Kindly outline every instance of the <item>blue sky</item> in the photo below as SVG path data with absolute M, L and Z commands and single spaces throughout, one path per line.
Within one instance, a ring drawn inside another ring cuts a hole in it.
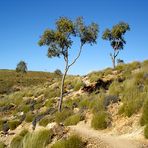
M 102 33 L 106 28 L 111 27 L 121 21 L 128 22 L 131 28 L 131 31 L 126 33 L 125 38 L 127 42 L 123 51 L 121 51 L 118 57 L 122 59 L 127 63 L 133 61 L 142 61 L 148 58 L 148 37 L 147 39 L 148 31 L 148 0 L 80 0 L 0 0 L 0 65 L 0 69 L 15 69 L 17 64 L 21 59 L 27 62 L 29 70 L 44 71 L 53 71 L 56 69 L 64 70 L 64 62 L 62 58 L 58 59 L 59 58 L 50 59 L 46 56 L 47 54 L 47 47 L 39 47 L 37 43 L 41 34 L 42 34 L 45 29 L 50 28 L 54 28 L 54 24 L 55 20 L 62 16 L 66 16 L 72 19 L 74 19 L 79 16 L 83 16 L 87 25 L 92 22 L 92 21 L 98 23 L 100 30 L 98 39 L 96 45 L 92 46 L 85 46 L 83 50 L 82 54 L 80 58 L 74 66 L 70 69 L 69 74 L 86 74 L 92 71 L 97 70 L 103 69 L 107 67 L 111 67 L 112 65 L 109 53 L 112 52 L 109 42 L 101 40 Z M 80 43 L 76 42 L 70 54 L 71 58 L 76 55 L 79 44 Z

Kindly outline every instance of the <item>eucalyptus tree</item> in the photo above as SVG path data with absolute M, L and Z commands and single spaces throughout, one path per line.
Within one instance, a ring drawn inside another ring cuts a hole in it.
M 26 73 L 27 71 L 27 63 L 26 65 L 25 61 L 21 61 L 17 64 L 16 71 L 17 72 Z
M 112 61 L 114 69 L 116 65 L 115 62 L 116 58 L 121 50 L 123 50 L 124 46 L 126 43 L 126 42 L 123 36 L 124 36 L 125 33 L 130 30 L 130 28 L 128 24 L 124 22 L 121 22 L 116 25 L 111 28 L 113 29 L 108 29 L 108 28 L 104 31 L 102 37 L 104 40 L 108 40 L 110 43 L 114 51 L 113 50 L 113 55 L 111 52 L 110 54 Z
M 58 111 L 61 112 L 62 108 L 63 96 L 64 90 L 64 86 L 65 78 L 69 69 L 79 58 L 81 54 L 83 47 L 85 44 L 89 44 L 91 45 L 95 44 L 97 39 L 98 33 L 98 25 L 95 23 L 91 23 L 90 25 L 86 26 L 82 17 L 79 17 L 74 21 L 66 17 L 60 17 L 55 23 L 55 29 L 49 29 L 45 30 L 41 37 L 39 41 L 39 45 L 41 46 L 45 46 L 44 45 L 48 47 L 48 54 L 47 54 L 49 58 L 58 57 L 63 57 L 65 62 L 65 70 L 63 74 L 61 85 L 61 91 L 60 98 L 58 104 Z M 80 44 L 78 51 L 78 54 L 74 57 L 72 61 L 69 58 L 69 49 L 72 48 L 74 37 L 75 37 L 79 38 Z

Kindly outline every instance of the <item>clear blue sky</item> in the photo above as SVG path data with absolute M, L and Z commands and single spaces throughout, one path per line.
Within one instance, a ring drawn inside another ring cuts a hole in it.
M 0 69 L 15 69 L 17 64 L 20 60 L 24 60 L 27 62 L 29 70 L 44 71 L 53 71 L 57 68 L 63 70 L 64 64 L 63 60 L 55 58 L 50 60 L 47 56 L 47 48 L 39 47 L 37 43 L 42 32 L 47 28 L 54 28 L 54 24 L 55 20 L 62 16 L 66 16 L 74 20 L 78 16 L 83 16 L 86 23 L 90 23 L 93 21 L 99 24 L 100 30 L 99 34 L 98 43 L 94 46 L 85 46 L 82 54 L 80 58 L 74 66 L 70 69 L 69 74 L 86 74 L 91 71 L 95 70 L 99 70 L 108 67 L 112 66 L 111 60 L 109 54 L 112 50 L 110 46 L 109 42 L 101 40 L 102 33 L 106 27 L 111 27 L 115 24 L 121 21 L 124 21 L 130 24 L 132 30 L 126 34 L 125 39 L 128 41 L 123 51 L 121 51 L 118 58 L 122 58 L 125 62 L 138 61 L 142 61 L 148 58 L 148 0 L 0 0 Z M 75 55 L 79 44 L 76 42 L 74 47 L 74 52 L 71 52 L 71 57 Z

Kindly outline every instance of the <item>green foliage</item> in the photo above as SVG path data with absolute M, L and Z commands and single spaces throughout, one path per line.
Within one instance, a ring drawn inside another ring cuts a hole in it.
M 56 69 L 54 72 L 55 74 L 61 76 L 62 74 L 61 70 L 60 69 Z
M 142 116 L 140 120 L 140 123 L 143 127 L 143 125 L 148 124 L 148 100 L 147 98 L 144 104 L 143 109 Z M 148 95 L 147 96 L 148 98 Z
M 32 122 L 35 116 L 33 113 L 29 112 L 26 114 L 26 116 L 25 121 L 29 123 L 30 122 Z
M 15 136 L 12 140 L 10 144 L 10 148 L 23 148 L 22 142 L 23 138 L 22 136 L 18 135 L 19 136 Z
M 16 70 L 16 72 L 26 73 L 27 71 L 27 65 L 24 61 L 20 61 L 17 65 Z
M 109 121 L 109 117 L 106 112 L 102 111 L 101 112 L 97 112 L 99 113 L 94 114 L 93 118 L 91 122 L 91 126 L 95 129 L 103 129 L 107 128 Z
M 100 78 L 103 76 L 103 72 L 101 71 L 97 72 L 91 72 L 88 76 L 91 83 L 94 82 L 95 82 Z
M 10 145 L 10 148 L 34 148 L 36 147 L 41 148 L 45 148 L 51 141 L 51 137 L 52 139 L 53 133 L 51 131 L 47 130 L 41 130 L 36 132 L 30 133 L 26 131 L 23 131 L 23 133 L 21 133 L 13 138 Z
M 42 126 L 46 127 L 48 123 L 52 122 L 54 119 L 54 117 L 52 116 L 46 116 L 39 121 L 39 125 Z
M 122 91 L 122 87 L 121 83 L 120 83 L 117 81 L 113 81 L 109 87 L 109 93 L 110 95 L 114 95 L 119 96 Z
M 17 128 L 20 123 L 20 121 L 16 120 L 10 120 L 9 122 L 8 120 L 8 125 L 11 131 L 12 130 L 13 130 Z
M 34 148 L 36 147 L 41 148 L 45 148 L 51 141 L 53 134 L 51 131 L 44 129 L 45 130 L 40 130 L 35 132 L 26 134 L 23 140 L 23 148 Z
M 144 135 L 147 140 L 148 138 L 148 124 L 147 124 L 144 129 Z
M 65 120 L 64 125 L 68 126 L 71 125 L 76 125 L 78 122 L 83 120 L 84 118 L 84 116 L 80 114 L 76 114 L 74 115 L 73 115 L 69 117 Z
M 75 82 L 74 91 L 78 91 L 80 88 L 84 86 L 84 84 L 81 80 L 77 80 L 79 81 Z
M 55 88 L 46 88 L 44 92 L 45 99 L 46 97 L 47 99 L 52 98 L 59 97 L 60 93 L 60 91 L 59 87 Z
M 126 43 L 123 37 L 123 35 L 127 32 L 125 31 L 129 31 L 130 29 L 129 25 L 127 23 L 121 22 L 120 23 L 114 26 L 113 27 L 110 31 L 110 29 L 106 29 L 103 34 L 102 38 L 105 40 L 109 40 L 111 43 L 111 47 L 112 45 L 113 49 L 118 50 L 123 49 L 124 44 Z
M 21 87 L 20 86 L 24 87 L 28 87 L 37 86 L 40 84 L 43 84 L 48 81 L 51 81 L 51 84 L 53 80 L 59 77 L 59 76 L 56 75 L 51 73 L 43 72 L 28 72 L 24 75 L 23 76 L 21 79 L 21 83 L 20 84 L 20 79 L 19 75 L 16 71 L 10 70 L 0 70 L 0 94 L 9 93 L 16 91 L 18 88 L 18 91 Z
M 72 110 L 65 109 L 61 112 L 57 112 L 55 116 L 55 120 L 57 123 L 64 122 L 71 114 L 72 116 Z
M 2 142 L 0 140 L 0 148 L 5 148 L 7 146 Z
M 19 134 L 20 136 L 24 137 L 29 131 L 27 129 L 23 129 Z
M 89 26 L 85 26 L 82 18 L 76 18 L 78 19 L 74 22 L 71 20 L 65 17 L 62 17 L 58 19 L 55 24 L 56 24 L 56 30 L 53 30 L 49 29 L 44 32 L 40 40 L 39 39 L 39 44 L 40 46 L 47 45 L 48 47 L 48 57 L 60 57 L 62 54 L 64 57 L 68 56 L 67 53 L 68 55 L 67 49 L 71 47 L 72 45 L 71 35 L 72 36 L 76 37 L 80 37 L 82 45 L 87 43 L 91 44 L 96 43 L 96 41 L 98 33 L 98 28 L 97 24 L 93 23 Z
M 51 148 L 85 148 L 85 145 L 83 141 L 82 143 L 82 139 L 76 135 L 74 135 L 70 136 L 67 140 L 62 140 L 55 143 Z
M 102 37 L 104 40 L 108 40 L 110 43 L 110 44 L 114 50 L 114 53 L 109 55 L 111 56 L 114 68 L 115 68 L 115 60 L 119 53 L 119 51 L 123 49 L 124 48 L 124 44 L 126 44 L 126 42 L 123 36 L 124 36 L 125 33 L 130 30 L 130 28 L 128 24 L 123 22 L 118 23 L 117 25 L 113 26 L 111 30 L 107 28 L 103 33 Z
M 129 117 L 135 113 L 137 113 L 141 108 L 143 105 L 144 99 L 147 98 L 148 94 L 147 92 L 147 88 L 143 86 L 145 85 L 143 84 L 147 81 L 144 82 L 143 80 L 143 76 L 139 73 L 134 75 L 133 75 L 131 79 L 127 79 L 123 84 L 123 88 L 121 92 L 121 99 L 123 103 L 123 104 L 119 110 L 119 113 L 122 114 L 123 114 Z

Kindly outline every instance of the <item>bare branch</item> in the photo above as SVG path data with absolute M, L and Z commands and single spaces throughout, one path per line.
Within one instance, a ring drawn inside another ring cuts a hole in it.
M 81 54 L 82 50 L 83 44 L 81 44 L 79 52 L 77 56 L 73 61 L 72 63 L 68 65 L 68 69 L 69 68 L 77 61 Z

